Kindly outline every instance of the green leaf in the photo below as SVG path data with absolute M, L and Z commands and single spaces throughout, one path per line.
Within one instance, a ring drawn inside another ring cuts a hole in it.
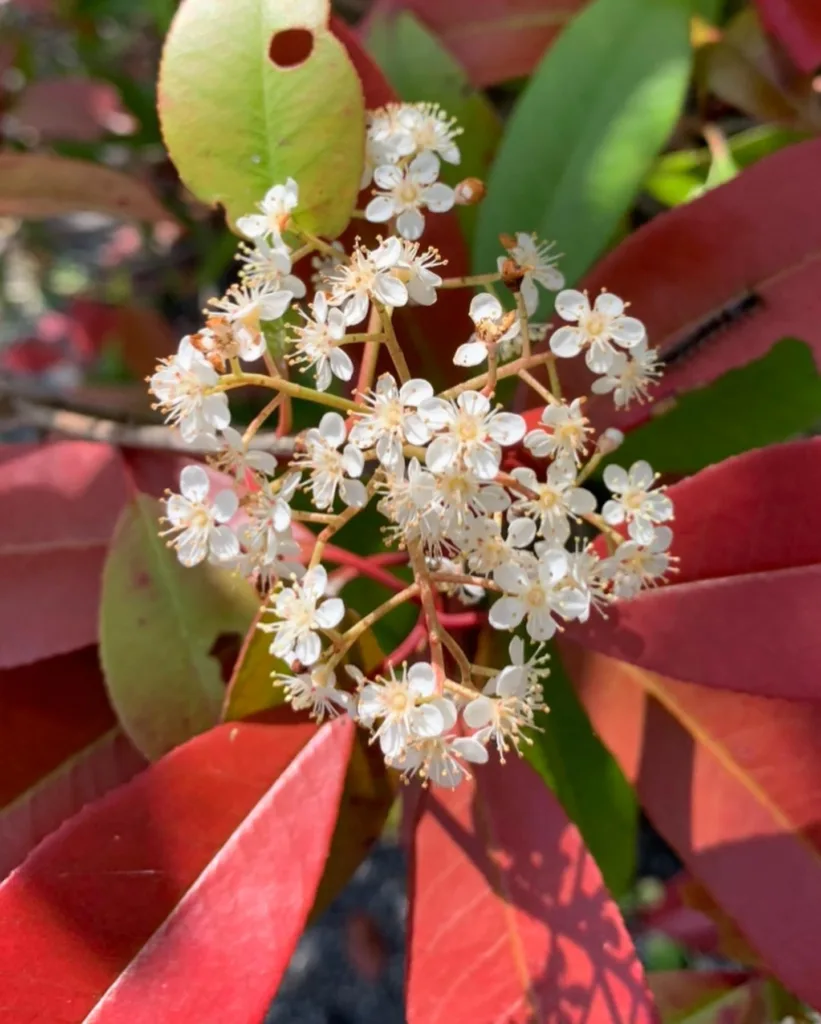
M 523 745 L 525 756 L 557 796 L 568 815 L 577 826 L 596 861 L 612 895 L 618 898 L 627 892 L 634 879 L 638 806 L 635 793 L 615 760 L 596 735 L 565 671 L 554 644 L 551 654 L 551 673 L 544 685 L 544 699 L 550 710 L 549 714 L 539 716 L 539 725 L 545 731 L 532 734 L 533 746 Z
M 438 102 L 448 114 L 455 118 L 464 131 L 458 140 L 462 156 L 459 166 L 442 163 L 441 178 L 452 186 L 467 177 L 486 178 L 502 129 L 500 118 L 484 93 L 473 87 L 464 69 L 412 13 L 387 11 L 371 18 L 367 40 L 367 47 L 400 98 L 409 102 Z M 458 207 L 458 213 L 463 232 L 469 243 L 473 239 L 478 207 Z
M 613 458 L 622 466 L 637 459 L 646 459 L 659 471 L 689 474 L 742 452 L 782 441 L 813 427 L 821 420 L 821 383 L 811 351 L 805 343 L 787 338 L 778 343 L 762 358 L 726 374 L 709 386 L 679 396 L 671 411 L 630 432 Z
M 644 183 L 643 188 L 658 201 L 668 206 L 678 206 L 697 196 L 707 182 L 711 166 L 711 155 L 707 146 L 694 149 L 675 150 L 659 157 Z M 760 125 L 735 135 L 728 140 L 729 152 L 736 169 L 742 169 L 780 149 L 807 138 L 807 134 L 773 125 Z
M 114 534 L 103 574 L 100 629 L 100 652 L 108 693 L 121 724 L 136 747 L 149 759 L 156 759 L 183 742 L 217 724 L 224 692 L 218 661 L 210 653 L 219 637 L 246 633 L 259 604 L 255 590 L 240 577 L 208 564 L 185 569 L 157 534 L 161 507 L 154 499 L 138 494 L 122 513 Z
M 364 151 L 364 99 L 360 81 L 346 51 L 328 28 L 329 0 L 233 0 L 216 4 L 211 0 L 183 0 L 165 43 L 159 86 L 159 108 L 165 143 L 184 183 L 203 201 L 225 206 L 230 222 L 249 212 L 271 186 L 293 176 L 301 190 L 294 221 L 310 231 L 335 238 L 348 224 L 357 196 Z M 280 67 L 269 57 L 270 42 L 279 33 L 279 41 L 289 29 L 309 30 L 314 44 L 307 58 L 294 66 Z
M 631 207 L 650 166 L 678 119 L 690 75 L 691 55 L 688 33 L 688 5 L 678 0 L 596 0 L 569 24 L 548 52 L 514 110 L 490 176 L 488 194 L 480 209 L 474 259 L 476 271 L 493 269 L 499 250 L 499 233 L 536 230 L 544 239 L 555 240 L 564 257 L 561 267 L 569 283 L 577 280 L 606 248 L 622 216 Z

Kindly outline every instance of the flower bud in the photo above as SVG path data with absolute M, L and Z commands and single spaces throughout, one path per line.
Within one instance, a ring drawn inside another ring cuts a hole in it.
M 606 429 L 600 436 L 597 443 L 598 450 L 603 454 L 610 454 L 619 448 L 624 440 L 624 435 L 622 431 L 612 427 Z
M 454 190 L 455 196 L 455 204 L 460 205 L 469 206 L 478 204 L 484 197 L 486 192 L 486 187 L 482 180 L 478 178 L 472 177 L 465 179 L 457 184 Z

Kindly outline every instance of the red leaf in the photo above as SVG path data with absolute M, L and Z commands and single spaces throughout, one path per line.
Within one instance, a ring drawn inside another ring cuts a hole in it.
M 778 37 L 798 67 L 808 73 L 814 72 L 821 64 L 821 9 L 816 0 L 756 0 L 762 20 L 768 30 Z
M 352 739 L 353 723 L 341 720 L 316 734 L 314 725 L 280 727 L 247 723 L 226 724 L 183 745 L 123 787 L 87 808 L 42 845 L 0 889 L 0 913 L 7 925 L 0 937 L 0 956 L 5 970 L 3 1004 L 7 1020 L 148 1024 L 160 1021 L 225 1021 L 253 1024 L 261 1020 L 289 960 L 308 913 L 327 852 Z
M 801 999 L 817 1006 L 821 1001 L 821 982 L 816 945 L 809 941 L 821 912 L 821 757 L 817 740 L 821 722 L 821 710 L 813 704 L 735 694 L 673 680 L 565 643 L 563 656 L 598 733 L 614 754 L 629 778 L 636 783 L 642 806 L 694 876 L 700 880 L 778 978 Z
M 763 695 L 821 701 L 821 633 L 818 629 L 816 610 L 821 604 L 821 533 L 798 525 L 814 523 L 821 486 L 821 440 L 815 439 L 756 450 L 711 467 L 668 489 L 675 507 L 673 552 L 680 557 L 679 573 L 667 584 L 613 607 L 606 619 L 596 614 L 585 626 L 572 626 L 567 634 L 586 647 L 663 674 L 710 686 Z
M 112 305 L 85 298 L 74 299 L 66 314 L 81 326 L 95 351 L 101 351 L 107 343 L 118 345 L 127 368 L 137 377 L 143 377 L 153 372 L 159 359 L 163 358 L 176 349 L 178 338 L 164 317 L 151 308 L 131 305 Z
M 108 132 L 119 135 L 128 134 L 134 130 L 136 122 L 122 107 L 118 92 L 110 83 L 78 77 L 44 78 L 33 82 L 26 87 L 19 102 L 12 108 L 11 115 L 22 127 L 35 130 L 39 142 L 48 142 L 56 139 L 80 142 L 92 142 L 100 139 Z
M 657 1019 L 639 963 L 618 910 L 607 893 L 596 864 L 550 791 L 526 763 L 515 757 L 502 767 L 496 762 L 477 769 L 475 780 L 452 791 L 438 790 L 426 796 L 415 838 L 412 868 L 411 934 L 407 986 L 409 1024 L 518 1024 L 556 1020 L 630 1022 L 634 1024 Z
M 435 34 L 461 63 L 476 86 L 483 87 L 526 75 L 534 69 L 558 33 L 584 5 L 585 0 L 450 0 L 446 4 L 435 0 L 380 0 L 373 12 L 381 14 L 398 9 L 411 10 Z
M 398 336 L 411 370 L 444 387 L 462 378 L 452 363 L 452 356 L 459 344 L 466 340 L 472 329 L 467 313 L 468 299 L 457 291 L 440 291 L 437 301 L 432 307 L 409 306 L 396 309 L 394 318 Z M 469 273 L 469 259 L 456 214 L 452 211 L 444 214 L 428 215 L 420 246 L 423 250 L 430 246 L 436 248 L 447 261 L 446 276 L 460 276 Z M 356 35 L 336 18 L 332 18 L 331 26 L 335 34 L 346 47 L 363 85 L 367 109 L 372 109 L 397 100 L 396 95 L 378 67 L 364 49 Z M 340 240 L 349 251 L 356 237 L 361 236 L 365 244 L 374 244 L 381 226 L 355 219 Z M 360 195 L 360 206 L 364 206 L 370 197 L 370 189 Z M 390 362 L 385 362 L 384 370 L 390 369 Z
M 783 149 L 746 169 L 738 178 L 687 204 L 662 214 L 631 235 L 597 266 L 583 283 L 592 296 L 604 287 L 632 302 L 631 312 L 645 323 L 651 344 L 667 353 L 706 324 L 715 326 L 681 363 L 667 371 L 655 393 L 658 398 L 706 384 L 730 370 L 759 358 L 783 337 L 796 337 L 810 343 L 821 368 L 821 344 L 817 327 L 821 314 L 821 208 L 813 201 L 821 168 L 821 140 L 813 140 Z M 615 415 L 609 395 L 589 402 L 588 413 L 598 426 L 627 426 L 647 418 L 646 407 Z M 580 360 L 559 360 L 560 376 L 570 392 L 589 393 L 589 378 Z M 724 313 L 752 292 L 762 300 L 727 323 Z M 532 397 L 522 385 L 518 397 L 524 407 L 532 406 Z
M 96 643 L 101 574 L 107 546 L 120 512 L 130 496 L 132 486 L 157 494 L 176 481 L 176 473 L 185 460 L 159 453 L 141 453 L 133 458 L 130 483 L 122 452 L 110 446 L 88 442 L 63 442 L 44 445 L 0 446 L 0 521 L 3 525 L 0 541 L 0 620 L 4 625 L 0 641 L 0 669 L 45 658 Z
M 95 648 L 88 648 L 61 657 L 44 660 L 22 668 L 0 671 L 0 877 L 18 865 L 37 843 L 85 804 L 130 778 L 146 763 L 122 735 L 108 703 Z

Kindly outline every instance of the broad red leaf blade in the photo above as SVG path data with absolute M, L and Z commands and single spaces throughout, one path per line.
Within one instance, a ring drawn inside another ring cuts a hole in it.
M 179 470 L 186 460 L 159 453 L 126 454 L 106 444 L 67 441 L 41 445 L 0 446 L 0 620 L 4 624 L 0 641 L 0 669 L 39 660 L 96 643 L 101 577 L 106 550 L 120 512 L 134 487 L 155 494 L 176 483 Z
M 765 26 L 778 37 L 800 69 L 808 73 L 814 72 L 821 64 L 821 9 L 816 0 L 755 0 Z
M 816 947 L 805 939 L 815 929 L 821 910 L 821 758 L 817 739 L 821 723 L 821 709 L 808 703 L 742 695 L 680 682 L 566 643 L 566 662 L 597 731 L 637 787 L 641 802 L 659 832 L 674 847 L 692 875 L 700 880 L 783 984 L 812 1006 L 821 1003 L 821 980 Z
M 22 667 L 0 671 L 0 878 L 6 875 L 49 833 L 91 801 L 137 774 L 146 764 L 119 729 L 107 699 L 95 648 L 91 647 Z
M 374 14 L 400 9 L 411 10 L 436 34 L 463 66 L 476 86 L 487 86 L 526 75 L 534 68 L 557 34 L 584 5 L 585 0 L 485 0 L 450 0 L 446 4 L 434 0 L 381 0 Z
M 592 295 L 605 287 L 633 303 L 631 311 L 645 323 L 651 344 L 668 354 L 689 340 L 698 339 L 674 367 L 668 369 L 655 393 L 659 398 L 713 381 L 728 370 L 758 358 L 785 336 L 808 341 L 821 367 L 821 347 L 817 327 L 821 313 L 821 211 L 813 199 L 821 166 L 821 140 L 813 140 L 781 150 L 745 170 L 738 178 L 683 206 L 662 214 L 631 235 L 597 266 L 583 283 Z M 646 419 L 645 407 L 615 415 L 611 398 L 592 400 L 589 413 L 599 424 L 626 426 Z M 579 360 L 560 360 L 559 371 L 569 390 L 589 393 L 589 381 Z M 522 389 L 518 396 L 525 407 L 532 405 L 532 396 Z
M 821 641 L 816 612 L 821 602 L 821 532 L 806 525 L 814 522 L 821 485 L 821 439 L 812 439 L 753 451 L 713 466 L 668 489 L 675 508 L 673 552 L 680 557 L 679 571 L 664 585 L 613 607 L 606 618 L 596 615 L 584 626 L 572 625 L 567 634 L 584 646 L 665 675 L 706 685 L 761 695 L 821 701 Z
M 225 1021 L 253 1024 L 262 1019 L 305 922 L 327 854 L 354 730 L 351 721 L 341 720 L 315 734 L 315 725 L 277 726 L 245 723 L 223 725 L 179 748 L 125 786 L 92 805 L 44 842 L 0 889 L 0 912 L 7 924 L 0 939 L 0 956 L 5 972 L 3 1003 L 7 1020 L 150 1024 L 160 1021 Z
M 32 219 L 40 219 L 74 213 L 78 211 L 93 211 L 119 218 L 152 223 L 175 221 L 174 217 L 160 202 L 146 184 L 122 172 L 95 163 L 44 153 L 5 153 L 0 156 L 0 215 Z
M 767 1024 L 771 1020 L 766 992 L 766 982 L 747 972 L 739 971 L 709 971 L 681 970 L 656 972 L 648 975 L 648 982 L 664 1021 L 698 1024 L 743 1024 Z
M 495 762 L 477 769 L 475 780 L 452 791 L 437 790 L 425 795 L 413 849 L 411 923 L 407 987 L 408 1024 L 521 1024 L 555 1020 L 647 1022 L 657 1019 L 639 962 L 618 910 L 607 893 L 594 861 L 555 798 L 529 766 L 514 756 L 503 766 Z

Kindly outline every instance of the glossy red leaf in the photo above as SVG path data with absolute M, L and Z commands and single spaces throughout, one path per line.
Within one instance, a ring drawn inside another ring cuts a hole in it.
M 817 740 L 821 722 L 821 708 L 809 703 L 743 695 L 680 682 L 566 643 L 562 653 L 596 730 L 637 787 L 641 802 L 657 829 L 742 932 L 767 967 L 796 995 L 813 1005 L 821 1004 L 821 975 L 813 936 L 821 910 L 821 753 Z
M 469 335 L 472 329 L 467 313 L 468 300 L 463 292 L 441 291 L 436 303 L 431 306 L 399 307 L 395 312 L 396 329 L 411 370 L 443 387 L 462 378 L 452 363 L 453 352 Z M 338 19 L 332 18 L 331 26 L 335 34 L 346 47 L 363 85 L 367 110 L 398 100 L 397 96 L 374 61 L 367 53 L 356 35 Z M 469 273 L 469 260 L 456 213 L 452 211 L 445 214 L 428 215 L 421 245 L 423 249 L 433 245 L 447 261 L 446 276 L 459 276 Z M 355 219 L 341 239 L 347 250 L 359 236 L 368 244 L 375 244 L 376 235 L 385 233 L 383 227 Z M 370 189 L 360 195 L 359 207 L 363 207 L 370 197 Z M 386 361 L 384 369 L 391 369 Z
M 450 791 L 436 790 L 425 795 L 413 849 L 411 919 L 407 988 L 408 1024 L 522 1024 L 533 1021 L 609 1021 L 636 1024 L 657 1019 L 640 964 L 618 911 L 607 892 L 593 858 L 551 792 L 526 763 L 513 756 L 504 767 L 495 762 L 477 769 L 475 780 Z
M 354 728 L 350 721 L 342 720 L 315 733 L 315 725 L 227 724 L 189 742 L 83 812 L 45 841 L 0 889 L 0 912 L 6 925 L 0 938 L 0 957 L 4 966 L 3 1005 L 7 1020 L 148 1024 L 163 1021 L 258 1023 L 276 989 L 306 919 L 327 855 Z
M 529 74 L 538 63 L 553 40 L 567 22 L 584 6 L 585 0 L 450 0 L 446 4 L 433 0 L 380 0 L 375 10 L 386 13 L 398 9 L 412 10 L 444 44 L 461 63 L 475 85 L 484 87 Z
M 108 543 L 132 487 L 157 494 L 174 483 L 183 460 L 160 453 L 141 453 L 132 459 L 111 446 L 89 442 L 68 441 L 42 445 L 0 446 L 0 620 L 4 624 L 0 642 L 0 669 L 31 662 L 95 643 L 102 568 Z
M 18 865 L 36 844 L 87 803 L 132 777 L 147 764 L 120 731 L 107 699 L 95 647 L 0 672 L 0 878 Z
M 715 326 L 676 366 L 668 369 L 655 393 L 659 398 L 711 382 L 734 367 L 756 360 L 784 337 L 796 337 L 810 344 L 821 367 L 821 345 L 817 328 L 821 312 L 821 210 L 814 201 L 821 167 L 821 140 L 812 140 L 782 150 L 745 169 L 744 173 L 690 203 L 661 214 L 632 234 L 597 266 L 583 283 L 592 296 L 604 287 L 632 302 L 631 312 L 645 323 L 651 343 L 667 354 L 707 325 Z M 597 424 L 627 426 L 647 418 L 646 408 L 638 406 L 626 413 L 614 414 L 611 398 L 591 400 L 588 412 Z M 590 380 L 580 360 L 559 360 L 559 371 L 569 390 L 588 394 Z M 521 386 L 518 399 L 525 408 L 533 405 L 532 395 Z M 738 304 L 752 293 L 759 299 L 741 309 Z
M 107 345 L 116 348 L 130 372 L 139 378 L 152 374 L 159 360 L 166 357 L 176 349 L 179 339 L 166 319 L 154 309 L 137 305 L 108 304 L 85 298 L 77 298 L 70 304 L 67 314 L 85 333 L 93 350 L 100 353 Z
M 808 73 L 815 71 L 821 64 L 821 8 L 816 0 L 756 0 L 761 17 L 765 25 L 782 43 L 798 67 Z
M 680 558 L 679 569 L 666 584 L 612 607 L 607 618 L 595 614 L 585 626 L 571 626 L 567 635 L 587 647 L 666 675 L 706 685 L 762 695 L 821 701 L 821 637 L 815 612 L 821 603 L 821 532 L 813 528 L 821 489 L 821 440 L 813 439 L 753 451 L 713 466 L 668 489 L 675 507 L 673 552 Z

